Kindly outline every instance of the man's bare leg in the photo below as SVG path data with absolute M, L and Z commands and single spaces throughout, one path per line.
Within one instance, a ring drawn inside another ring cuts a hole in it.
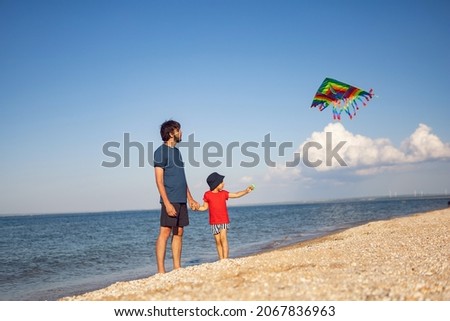
M 160 232 L 156 242 L 156 253 L 157 265 L 158 273 L 165 273 L 165 260 L 167 241 L 170 235 L 172 228 L 170 227 L 160 227 Z
M 181 261 L 182 247 L 183 227 L 178 227 L 178 231 L 177 235 L 173 235 L 172 238 L 172 245 L 173 265 L 173 269 L 177 269 L 181 268 Z

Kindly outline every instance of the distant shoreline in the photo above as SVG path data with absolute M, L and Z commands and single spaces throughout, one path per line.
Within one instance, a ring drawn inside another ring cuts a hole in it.
M 92 301 L 99 300 L 258 300 L 450 300 L 450 209 L 444 209 L 381 221 L 376 221 L 332 233 L 322 237 L 281 248 L 245 257 L 192 266 L 164 274 L 127 282 L 118 282 L 106 288 L 76 296 L 62 298 L 63 301 L 86 300 Z M 222 291 L 214 291 L 219 286 Z

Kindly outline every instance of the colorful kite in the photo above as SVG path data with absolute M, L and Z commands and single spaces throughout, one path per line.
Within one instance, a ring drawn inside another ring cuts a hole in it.
M 316 107 L 321 111 L 328 107 L 328 106 L 332 104 L 333 118 L 340 120 L 342 111 L 345 111 L 351 119 L 356 115 L 356 110 L 359 110 L 358 102 L 362 102 L 365 107 L 367 102 L 374 96 L 372 88 L 369 92 L 350 85 L 327 77 L 322 83 L 314 97 L 311 108 Z

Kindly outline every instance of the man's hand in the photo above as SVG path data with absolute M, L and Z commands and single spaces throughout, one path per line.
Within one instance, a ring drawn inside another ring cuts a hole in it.
M 170 203 L 166 204 L 164 204 L 164 205 L 166 209 L 167 215 L 172 217 L 176 217 L 177 213 L 175 207 Z
M 190 208 L 195 211 L 199 209 L 198 208 L 200 207 L 200 204 L 194 200 L 190 200 Z

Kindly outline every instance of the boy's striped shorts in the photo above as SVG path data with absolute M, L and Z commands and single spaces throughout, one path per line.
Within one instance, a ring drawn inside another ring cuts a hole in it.
M 213 235 L 215 235 L 219 234 L 222 229 L 229 229 L 229 224 L 214 224 L 212 225 L 211 226 L 211 231 Z

